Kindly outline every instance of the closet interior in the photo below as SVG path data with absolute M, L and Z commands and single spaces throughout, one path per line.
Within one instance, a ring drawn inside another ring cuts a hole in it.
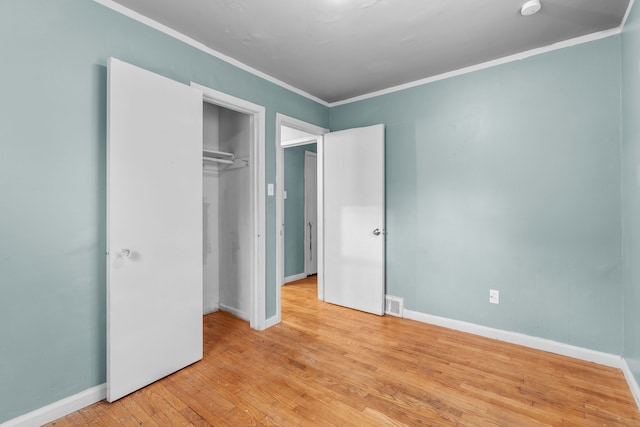
M 204 102 L 203 108 L 203 291 L 203 310 L 205 314 L 219 309 L 230 312 L 249 322 L 251 309 L 250 284 L 251 262 L 250 209 L 250 154 L 251 124 L 249 115 Z

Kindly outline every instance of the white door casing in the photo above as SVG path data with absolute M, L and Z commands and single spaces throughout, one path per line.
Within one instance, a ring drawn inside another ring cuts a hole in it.
M 324 136 L 324 249 L 325 301 L 355 309 L 380 315 L 384 314 L 385 272 L 385 241 L 384 230 L 385 222 L 384 125 L 365 127 L 329 133 Z
M 195 89 L 110 57 L 108 62 L 107 271 L 107 400 L 111 402 L 201 359 L 202 351 L 202 175 L 201 161 L 202 139 L 202 93 Z
M 252 237 L 250 266 L 251 264 L 251 301 L 250 326 L 258 331 L 267 328 L 266 313 L 266 247 L 265 230 L 266 214 L 265 167 L 265 141 L 266 111 L 264 107 L 191 81 L 191 87 L 202 92 L 204 102 L 249 115 L 250 121 L 251 142 L 249 167 L 250 171 L 250 204 L 251 218 L 250 233 Z
M 304 216 L 305 220 L 304 239 L 304 257 L 305 273 L 307 276 L 318 273 L 318 259 L 317 255 L 318 243 L 317 212 L 317 157 L 316 153 L 305 151 L 304 168 Z

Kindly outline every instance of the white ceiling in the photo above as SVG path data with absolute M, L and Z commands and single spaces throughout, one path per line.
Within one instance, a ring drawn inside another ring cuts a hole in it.
M 179 0 L 115 0 L 120 4 L 196 40 L 217 51 L 327 102 L 331 103 L 437 75 L 543 46 L 589 34 L 620 27 L 630 0 L 542 0 L 542 9 L 537 15 L 522 17 L 519 12 L 524 0 Z

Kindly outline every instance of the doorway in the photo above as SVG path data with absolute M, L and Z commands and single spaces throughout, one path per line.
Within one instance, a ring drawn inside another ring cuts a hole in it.
M 204 280 L 204 297 L 203 308 L 205 312 L 216 309 L 216 278 L 218 286 L 218 307 L 247 320 L 253 329 L 261 330 L 266 328 L 265 315 L 265 212 L 264 145 L 265 123 L 265 108 L 249 102 L 192 82 L 191 86 L 202 92 L 205 109 L 210 111 L 210 129 L 203 131 L 218 135 L 217 148 L 213 139 L 203 144 L 203 157 L 214 157 L 219 161 L 202 161 L 209 163 L 216 163 L 218 167 L 209 167 L 210 171 L 203 171 L 204 186 L 209 192 L 204 203 L 209 202 L 209 207 L 203 204 L 204 214 L 209 216 L 210 231 L 216 223 L 219 243 L 225 242 L 225 255 L 218 246 L 218 256 L 208 258 L 212 265 L 205 265 Z M 214 201 L 228 203 L 234 207 L 228 212 L 218 209 L 214 213 L 212 206 Z M 210 245 L 214 245 L 213 234 L 208 235 Z M 213 117 L 217 114 L 218 123 L 217 129 Z M 242 209 L 245 215 L 237 215 L 238 209 Z M 228 124 L 219 126 L 224 120 Z M 240 285 L 234 289 L 234 283 Z
M 315 136 L 308 134 L 312 142 L 301 145 L 291 146 L 284 146 L 284 182 L 283 186 L 284 196 L 284 236 L 284 279 L 282 285 L 317 273 L 317 267 L 314 268 L 313 264 L 317 265 L 317 235 L 317 205 L 317 178 L 316 157 L 317 145 Z M 292 129 L 282 126 L 282 141 L 287 142 L 287 135 L 292 133 Z
M 251 250 L 252 238 L 250 234 L 250 166 L 253 162 L 250 153 L 251 132 L 249 115 L 212 104 L 204 101 L 203 110 L 203 313 L 206 314 L 220 309 L 229 312 L 246 321 L 250 321 L 251 305 Z
M 316 252 L 315 257 L 318 275 L 318 299 L 324 299 L 322 264 L 322 222 L 322 180 L 322 146 L 323 136 L 329 130 L 277 113 L 276 120 L 276 212 L 277 236 L 276 267 L 277 286 L 276 305 L 276 315 L 272 318 L 267 320 L 267 327 L 279 323 L 281 319 L 281 285 L 285 283 L 285 276 L 289 280 L 294 280 L 306 277 L 306 267 L 303 259 L 298 269 L 298 275 L 294 277 L 289 269 L 289 276 L 285 275 L 285 238 L 289 225 L 285 223 L 285 166 L 285 150 L 300 150 L 302 154 L 301 161 L 304 166 L 304 152 L 313 150 L 306 150 L 303 146 L 315 146 L 317 164 L 316 183 L 316 197 L 317 225 L 311 229 L 311 236 L 316 236 Z M 304 224 L 310 222 L 303 219 L 300 223 L 299 231 L 303 234 L 308 234 L 309 228 Z M 300 180 L 302 182 L 304 174 L 302 165 Z M 303 251 L 301 256 L 309 257 Z M 304 219 L 304 210 L 300 213 Z M 302 246 L 307 246 L 307 242 Z

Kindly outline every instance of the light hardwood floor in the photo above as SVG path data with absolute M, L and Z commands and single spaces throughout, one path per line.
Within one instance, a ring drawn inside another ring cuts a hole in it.
M 100 402 L 54 422 L 48 426 L 210 426 L 320 426 L 324 425 L 347 426 L 566 426 L 640 426 L 640 415 L 621 372 L 615 369 L 395 317 L 379 317 L 316 301 L 316 281 L 312 277 L 284 286 L 282 294 L 283 322 L 261 333 L 251 330 L 248 324 L 223 311 L 204 316 L 204 360 L 111 404 Z

